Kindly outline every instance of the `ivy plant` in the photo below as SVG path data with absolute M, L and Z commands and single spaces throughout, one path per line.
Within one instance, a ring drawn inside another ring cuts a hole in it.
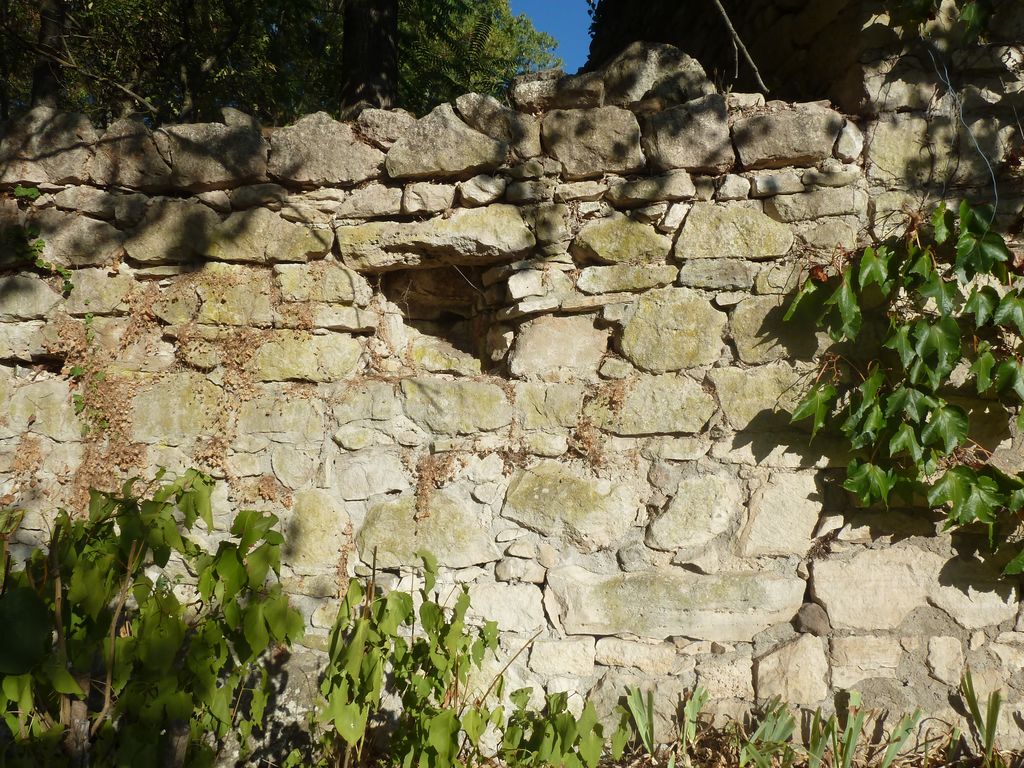
M 244 743 L 262 721 L 272 682 L 260 662 L 266 653 L 300 638 L 304 623 L 270 574 L 279 571 L 281 538 L 274 515 L 245 510 L 236 516 L 228 537 L 211 553 L 189 536 L 200 519 L 212 533 L 212 478 L 192 469 L 173 482 L 164 482 L 161 472 L 152 486 L 139 491 L 137 481 L 128 481 L 118 493 L 91 492 L 87 517 L 58 511 L 47 545 L 34 548 L 25 561 L 13 562 L 6 545 L 20 518 L 16 511 L 0 511 L 0 535 L 4 540 L 0 602 L 0 718 L 0 765 L 210 765 L 229 733 Z
M 1024 479 L 994 465 L 971 420 L 984 409 L 1005 415 L 1006 425 L 1024 397 L 1024 347 L 1024 281 L 1002 236 L 993 229 L 994 209 L 964 202 L 956 214 L 941 204 L 927 221 L 914 219 L 903 237 L 866 248 L 827 267 L 815 267 L 786 310 L 785 320 L 812 324 L 827 331 L 834 344 L 824 353 L 815 380 L 792 413 L 793 421 L 809 420 L 812 439 L 823 429 L 842 435 L 851 453 L 844 487 L 866 504 L 921 503 L 945 512 L 947 529 L 980 525 L 1008 576 L 1024 572 L 1024 551 L 1012 541 L 1024 509 Z

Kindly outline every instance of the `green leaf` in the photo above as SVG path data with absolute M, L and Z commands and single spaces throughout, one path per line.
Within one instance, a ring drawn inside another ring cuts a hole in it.
M 45 665 L 44 670 L 45 675 L 53 687 L 54 691 L 60 694 L 83 697 L 85 693 L 65 666 L 63 662 L 55 658 L 52 662 Z
M 841 322 L 838 328 L 830 328 L 830 336 L 837 341 L 844 339 L 855 340 L 861 327 L 862 319 L 861 310 L 852 286 L 852 279 L 850 267 L 843 274 L 842 282 L 830 298 L 825 302 L 825 306 L 835 306 L 838 310 Z
M 1005 566 L 1002 573 L 1008 576 L 1015 576 L 1024 573 L 1024 550 L 1022 550 Z
M 968 419 L 966 413 L 959 407 L 943 403 L 931 411 L 928 420 L 922 429 L 921 436 L 924 444 L 929 445 L 941 442 L 945 454 L 949 454 L 961 443 L 966 439 L 968 430 Z
M 861 462 L 855 459 L 849 465 L 847 471 L 847 478 L 843 485 L 844 489 L 851 491 L 866 505 L 880 501 L 887 505 L 889 494 L 895 484 L 895 477 L 892 470 L 887 470 L 870 462 Z
M 940 202 L 933 213 L 931 220 L 934 232 L 935 243 L 942 244 L 951 236 L 954 224 L 952 212 L 947 210 L 945 202 Z
M 437 762 L 433 765 L 446 767 L 451 765 L 458 750 L 457 736 L 459 729 L 459 721 L 454 711 L 449 709 L 441 712 L 431 719 L 428 726 L 427 743 L 435 752 L 437 756 Z
M 20 675 L 30 672 L 45 659 L 52 645 L 53 622 L 46 603 L 29 587 L 17 587 L 0 595 L 0 625 L 5 629 L 0 635 L 0 675 Z
M 1018 360 L 1008 359 L 999 363 L 996 369 L 994 379 L 996 390 L 1001 395 L 1013 391 L 1024 401 L 1024 367 Z
M 827 417 L 831 410 L 837 396 L 837 389 L 831 384 L 819 384 L 810 389 L 797 406 L 792 415 L 791 422 L 795 422 L 808 418 L 812 418 L 812 439 L 824 424 Z
M 916 462 L 920 462 L 922 455 L 922 449 L 918 441 L 914 428 L 909 424 L 904 422 L 900 426 L 895 434 L 891 439 L 889 443 L 889 456 L 895 456 L 905 452 Z
M 894 390 L 886 399 L 885 415 L 888 419 L 899 413 L 917 423 L 921 421 L 929 409 L 938 404 L 933 398 L 912 387 L 901 385 Z
M 1005 295 L 1000 302 L 993 316 L 994 322 L 1008 327 L 1012 325 L 1016 329 L 1018 333 L 1024 335 L 1024 301 L 1017 292 L 1010 292 Z
M 954 310 L 959 292 L 954 282 L 944 279 L 937 271 L 933 271 L 925 283 L 917 289 L 921 295 L 934 300 L 941 314 L 946 317 Z
M 992 378 L 991 373 L 996 364 L 996 359 L 987 348 L 979 354 L 969 370 L 976 378 L 976 386 L 978 394 L 981 395 L 988 391 L 992 385 Z
M 914 347 L 910 339 L 911 325 L 903 324 L 894 328 L 889 337 L 884 343 L 884 347 L 895 350 L 905 368 L 909 367 L 916 354 Z
M 805 308 L 812 304 L 812 299 L 817 299 L 816 295 L 820 290 L 820 286 L 810 279 L 807 279 L 804 284 L 795 296 L 789 305 L 783 318 L 784 322 L 789 322 L 799 313 Z
M 330 697 L 324 713 L 328 721 L 332 723 L 339 736 L 350 746 L 356 743 L 364 736 L 368 715 L 368 711 L 362 708 L 356 702 L 346 702 L 341 695 Z
M 866 247 L 858 266 L 858 282 L 861 290 L 872 284 L 877 284 L 884 295 L 888 295 L 892 287 L 892 283 L 889 279 L 889 264 L 893 253 L 889 248 L 883 245 L 876 250 L 872 247 Z

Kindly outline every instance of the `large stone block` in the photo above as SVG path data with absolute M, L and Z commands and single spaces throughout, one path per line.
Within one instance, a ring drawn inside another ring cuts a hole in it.
M 652 226 L 635 221 L 621 214 L 588 223 L 580 230 L 572 245 L 574 253 L 584 259 L 606 264 L 627 263 L 642 263 L 664 261 L 671 249 L 671 240 L 657 232 Z
M 334 464 L 335 479 L 333 484 L 345 501 L 365 500 L 380 494 L 402 492 L 410 488 L 408 472 L 397 451 L 377 449 L 369 449 L 340 457 Z
M 790 704 L 808 707 L 818 706 L 828 694 L 829 665 L 824 651 L 822 639 L 805 634 L 757 659 L 754 664 L 754 683 L 757 699 L 766 701 L 776 696 Z
M 61 294 L 55 290 L 40 276 L 28 273 L 19 273 L 0 278 L 0 322 L 39 319 L 44 318 L 61 300 Z
M 191 318 L 190 311 L 198 298 L 198 307 L 193 318 L 200 323 L 215 325 L 267 327 L 273 323 L 274 315 L 271 297 L 273 291 L 271 274 L 266 270 L 260 270 L 240 265 L 212 262 L 204 265 L 195 278 L 194 288 L 183 285 L 180 291 L 172 291 L 165 302 L 161 302 L 163 312 L 158 313 L 170 322 L 184 322 Z
M 110 223 L 53 209 L 44 209 L 30 213 L 29 223 L 36 227 L 43 242 L 42 259 L 52 263 L 75 267 L 108 265 L 124 254 L 126 236 Z M 5 257 L 0 254 L 0 263 Z
M 640 291 L 672 284 L 680 270 L 673 265 L 647 265 L 617 264 L 610 266 L 588 267 L 582 270 L 577 281 L 577 288 L 587 294 L 612 293 L 626 291 Z
M 313 228 L 300 223 L 288 222 L 278 214 L 263 208 L 253 209 L 232 213 L 213 231 L 203 249 L 203 254 L 208 258 L 220 261 L 258 263 L 301 262 L 326 254 L 330 249 L 333 242 L 333 231 L 325 228 Z
M 472 93 L 459 96 L 455 102 L 456 108 L 464 120 L 473 128 L 510 146 L 519 158 L 530 158 L 541 154 L 540 123 L 538 118 L 520 113 L 506 107 L 492 96 Z
M 434 555 L 443 567 L 462 568 L 497 560 L 499 555 L 489 534 L 479 518 L 479 513 L 466 505 L 451 493 L 442 490 L 432 492 L 418 504 L 415 496 L 410 494 L 379 502 L 371 507 L 356 537 L 358 552 L 364 562 L 370 563 L 376 551 L 377 567 L 390 568 L 420 564 L 418 552 L 425 551 Z
M 788 226 L 773 219 L 757 210 L 738 205 L 724 206 L 711 203 L 695 203 L 676 242 L 674 256 L 679 259 L 726 258 L 753 259 L 770 259 L 786 255 L 794 241 L 794 234 Z
M 595 639 L 589 637 L 569 638 L 562 640 L 536 640 L 530 648 L 529 665 L 530 669 L 539 674 L 564 676 L 568 675 L 585 677 L 593 674 L 595 662 Z
M 735 343 L 740 360 L 745 364 L 754 365 L 786 359 L 810 360 L 827 341 L 827 336 L 796 324 L 786 324 L 783 319 L 788 301 L 783 297 L 775 295 L 749 297 L 740 301 L 733 310 L 730 317 L 730 333 Z
M 161 155 L 167 160 L 171 168 L 170 182 L 173 186 L 191 191 L 201 191 L 222 189 L 265 180 L 267 168 L 267 145 L 255 120 L 235 110 L 224 108 L 225 123 L 203 123 L 164 126 L 154 133 L 154 138 Z
M 260 387 L 253 398 L 245 401 L 238 408 L 237 433 L 248 438 L 262 438 L 289 445 L 322 444 L 326 438 L 324 426 L 323 407 L 319 402 L 289 394 L 285 384 Z
M 776 473 L 761 487 L 754 492 L 750 501 L 749 518 L 740 536 L 739 548 L 742 555 L 748 557 L 767 555 L 775 556 L 794 555 L 803 556 L 807 554 L 822 511 L 821 497 L 814 474 L 806 473 L 794 474 Z
M 578 566 L 562 566 L 548 571 L 548 608 L 557 614 L 561 625 L 568 634 L 629 635 L 655 639 L 679 636 L 702 640 L 749 642 L 754 635 L 772 625 L 790 620 L 799 608 L 805 586 L 801 579 L 769 573 L 744 572 L 703 575 L 676 568 L 664 568 L 638 573 L 604 575 L 592 573 Z
M 344 551 L 350 547 L 352 540 L 351 520 L 343 504 L 326 491 L 310 488 L 296 494 L 290 514 L 287 519 L 285 541 L 282 551 L 282 559 L 284 563 L 300 570 L 317 570 L 336 571 Z
M 782 422 L 788 421 L 788 415 L 800 400 L 804 389 L 799 385 L 802 375 L 791 366 L 781 362 L 753 368 L 738 368 L 734 367 L 716 368 L 708 373 L 713 382 L 724 414 L 730 426 L 738 430 L 754 429 L 772 431 Z
M 470 381 L 455 381 L 438 378 L 411 378 L 403 381 L 401 385 L 407 416 L 426 430 L 443 434 L 467 434 L 498 429 L 512 423 L 512 409 L 502 389 L 494 384 Z
M 584 396 L 583 385 L 577 384 L 523 382 L 516 386 L 516 406 L 523 425 L 527 429 L 555 429 L 575 426 L 579 420 Z
M 450 104 L 441 104 L 411 127 L 389 149 L 385 163 L 388 174 L 393 178 L 425 178 L 468 177 L 480 172 L 493 171 L 505 161 L 508 145 L 469 127 L 458 117 Z
M 866 636 L 833 637 L 830 641 L 830 648 L 832 659 L 832 685 L 838 688 L 852 688 L 869 679 L 896 679 L 897 670 L 903 654 L 899 639 L 895 637 L 866 635 Z
M 372 295 L 372 290 L 365 278 L 341 264 L 333 261 L 317 261 L 310 264 L 283 264 L 275 267 L 274 271 L 283 301 L 289 302 L 316 302 L 350 304 L 364 306 L 368 304 Z
M 626 106 L 650 96 L 657 96 L 671 103 L 685 102 L 714 92 L 714 85 L 709 81 L 703 68 L 698 61 L 671 45 L 638 41 L 631 44 L 598 72 L 604 83 L 604 99 L 606 104 Z
M 324 111 L 302 117 L 295 124 L 273 131 L 270 140 L 269 174 L 276 179 L 309 187 L 339 185 L 346 186 L 359 183 L 378 176 L 385 155 L 377 149 L 359 140 L 349 125 L 334 120 Z
M 846 120 L 833 110 L 811 104 L 805 104 L 770 112 L 761 112 L 738 119 L 733 123 L 733 136 L 741 163 L 745 169 L 783 168 L 789 166 L 811 166 L 833 155 L 833 148 Z
M 579 473 L 556 461 L 543 461 L 533 467 L 517 471 L 509 485 L 501 515 L 546 536 L 556 536 L 567 540 L 584 552 L 592 552 L 616 544 L 635 521 L 641 503 L 635 492 L 627 486 Z
M 337 333 L 322 335 L 311 335 L 305 331 L 271 331 L 255 351 L 246 368 L 260 381 L 300 381 L 323 382 L 336 381 L 350 377 L 357 370 L 362 350 L 361 344 L 350 335 Z
M 868 196 L 866 192 L 853 187 L 841 187 L 839 188 L 824 188 L 792 195 L 779 195 L 768 198 L 765 202 L 765 212 L 777 220 L 784 222 L 792 222 L 821 219 L 825 217 L 854 215 L 867 218 Z
M 379 271 L 423 264 L 484 264 L 513 259 L 526 253 L 535 246 L 536 241 L 517 206 L 494 204 L 486 207 L 458 210 L 446 218 L 436 218 L 421 222 L 376 222 L 352 226 L 338 226 L 336 236 L 340 255 L 348 265 L 359 271 Z
M 646 162 L 640 146 L 640 128 L 632 111 L 610 106 L 591 109 L 569 110 L 554 110 L 545 115 L 542 124 L 542 139 L 545 149 L 564 164 L 566 178 L 573 179 L 595 178 L 607 173 L 632 173 L 641 170 Z
M 7 381 L 0 379 L 0 394 L 5 404 L 5 417 L 0 433 L 4 437 L 19 435 L 25 432 L 41 435 L 58 442 L 76 441 L 81 438 L 83 425 L 74 412 L 69 382 L 63 379 L 46 379 L 35 381 L 14 378 Z M 10 387 L 5 392 L 5 384 Z
M 720 357 L 723 346 L 722 335 L 726 322 L 726 316 L 714 308 L 705 296 L 685 288 L 663 288 L 646 292 L 638 299 L 632 315 L 624 326 L 620 343 L 622 354 L 641 370 L 657 373 L 692 368 L 713 363 Z
M 146 266 L 188 262 L 200 259 L 214 238 L 220 225 L 220 218 L 212 209 L 196 201 L 171 198 L 155 198 L 147 206 L 142 220 L 136 228 L 130 232 L 124 246 L 129 258 Z
M 725 97 L 716 94 L 707 96 L 655 114 L 645 121 L 643 133 L 643 149 L 654 169 L 665 170 L 681 168 L 691 172 L 717 174 L 730 170 L 736 162 L 729 130 Z
M 643 206 L 654 202 L 690 199 L 696 195 L 696 188 L 688 172 L 679 168 L 659 176 L 632 180 L 610 186 L 604 198 L 617 207 L 628 208 Z
M 494 621 L 501 632 L 525 634 L 532 633 L 546 626 L 542 592 L 538 587 L 531 584 L 510 584 L 481 582 L 469 587 L 470 608 L 467 612 L 467 619 L 479 625 L 487 621 Z
M 596 401 L 586 409 L 586 413 L 600 429 L 619 435 L 628 436 L 663 434 L 687 434 L 699 432 L 716 411 L 715 399 L 692 379 L 682 375 L 663 375 L 659 376 L 643 376 L 627 381 L 621 403 Z
M 136 392 L 130 405 L 130 420 L 133 440 L 138 442 L 177 445 L 190 442 L 200 437 L 212 435 L 218 424 L 218 412 L 225 407 L 222 389 L 202 376 L 192 373 L 175 373 L 156 377 L 136 380 Z
M 578 378 L 595 379 L 600 362 L 607 352 L 609 333 L 607 329 L 595 328 L 593 318 L 585 315 L 563 317 L 548 315 L 530 321 L 520 329 L 509 359 L 509 369 L 514 376 L 525 378 L 538 378 L 549 381 L 558 381 Z
M 0 141 L 0 184 L 29 183 L 79 184 L 89 182 L 93 147 L 98 135 L 85 115 L 74 113 L 62 113 L 48 107 L 35 107 L 8 124 Z
M 97 184 L 125 187 L 150 191 L 159 191 L 169 188 L 171 181 L 171 169 L 158 150 L 151 130 L 141 120 L 119 119 L 109 125 L 96 145 L 91 175 Z
M 646 534 L 646 545 L 659 550 L 695 549 L 705 546 L 717 537 L 733 528 L 742 515 L 745 495 L 742 483 L 735 478 L 724 475 L 705 474 L 700 476 L 681 479 L 669 507 L 651 523 Z

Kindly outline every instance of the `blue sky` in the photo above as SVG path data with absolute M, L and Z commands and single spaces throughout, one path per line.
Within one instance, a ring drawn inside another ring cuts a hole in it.
M 510 7 L 514 14 L 526 13 L 532 20 L 534 27 L 553 36 L 559 43 L 556 54 L 562 58 L 566 73 L 574 73 L 584 64 L 587 58 L 589 46 L 589 26 L 588 3 L 584 0 L 510 0 Z

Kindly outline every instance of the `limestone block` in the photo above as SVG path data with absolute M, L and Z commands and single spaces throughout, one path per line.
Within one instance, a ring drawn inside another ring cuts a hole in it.
M 570 179 L 582 179 L 598 177 L 606 173 L 634 173 L 644 168 L 644 157 L 640 145 L 640 129 L 633 112 L 617 107 L 610 106 L 592 109 L 568 110 L 553 110 L 544 116 L 541 129 L 543 146 L 552 156 L 563 163 L 566 177 Z
M 321 260 L 310 264 L 283 264 L 275 266 L 274 271 L 283 301 L 291 302 L 317 302 L 351 304 L 365 307 L 369 302 L 373 291 L 366 279 L 354 271 L 337 262 Z
M 755 491 L 751 499 L 749 519 L 740 537 L 739 547 L 743 556 L 750 557 L 765 555 L 805 555 L 811 546 L 811 539 L 821 514 L 821 503 L 814 474 L 809 473 L 789 474 L 777 473 L 763 486 Z
M 563 74 L 561 69 L 549 69 L 537 72 L 525 73 L 514 78 L 511 85 L 510 94 L 513 103 L 517 109 L 522 112 L 536 113 L 547 109 L 557 91 L 558 81 Z
M 405 350 L 405 358 L 413 367 L 436 373 L 449 373 L 470 376 L 480 375 L 481 365 L 479 358 L 461 351 L 442 339 L 437 339 L 427 336 L 417 336 L 411 340 Z
M 575 200 L 584 201 L 595 201 L 600 200 L 609 187 L 607 183 L 602 181 L 591 180 L 587 181 L 571 182 L 557 185 L 555 189 L 554 198 L 557 202 L 566 202 Z
M 359 133 L 383 149 L 388 149 L 392 144 L 403 136 L 416 122 L 416 117 L 402 109 L 391 110 L 372 108 L 362 110 L 357 118 L 356 123 Z
M 263 207 L 231 213 L 210 236 L 202 252 L 209 258 L 217 261 L 258 263 L 301 262 L 324 255 L 330 250 L 333 242 L 333 233 L 328 229 L 310 227 L 300 223 L 287 222 L 278 214 Z
M 523 378 L 538 378 L 548 381 L 562 381 L 576 378 L 595 379 L 599 364 L 607 352 L 609 330 L 595 328 L 593 318 L 585 315 L 560 317 L 546 314 L 525 324 L 517 335 L 509 360 L 510 371 L 515 376 Z
M 638 101 L 654 93 L 673 102 L 685 102 L 714 92 L 714 88 L 700 63 L 674 46 L 662 43 L 634 42 L 622 51 L 600 71 L 604 84 L 604 103 L 625 106 Z
M 798 328 L 783 321 L 787 303 L 785 297 L 769 295 L 745 298 L 736 305 L 730 316 L 730 333 L 735 343 L 741 361 L 749 365 L 755 365 L 786 359 L 809 360 L 827 341 L 827 337 L 819 333 L 811 335 L 805 328 Z
M 657 176 L 628 181 L 610 186 L 605 194 L 605 199 L 617 207 L 624 208 L 632 208 L 658 201 L 672 201 L 693 198 L 697 192 L 688 171 L 680 169 Z
M 686 262 L 680 267 L 677 282 L 680 286 L 718 290 L 748 290 L 752 287 L 759 268 L 757 264 L 737 259 L 700 259 Z
M 12 379 L 10 390 L 5 393 L 0 379 L 0 395 L 4 395 L 6 417 L 3 424 L 3 432 L 15 435 L 25 432 L 41 435 L 58 442 L 76 441 L 81 438 L 82 424 L 75 414 L 68 380 L 59 379 L 46 379 L 35 381 Z
M 172 198 L 154 198 L 146 208 L 144 216 L 138 226 L 128 234 L 124 247 L 129 258 L 145 266 L 181 263 L 197 260 L 203 255 L 214 238 L 220 225 L 220 218 L 208 207 L 197 202 Z
M 63 113 L 47 107 L 35 107 L 9 123 L 0 139 L 0 184 L 29 183 L 80 184 L 89 182 L 93 148 L 98 136 L 86 116 L 76 113 Z
M 751 196 L 757 198 L 769 197 L 773 195 L 798 193 L 806 191 L 801 174 L 793 170 L 784 170 L 777 172 L 762 172 L 753 174 L 749 177 L 751 182 Z
M 790 166 L 811 166 L 832 155 L 835 143 L 845 122 L 843 117 L 833 110 L 810 104 L 768 112 L 759 112 L 736 120 L 733 125 L 733 136 L 741 163 L 745 169 L 779 168 Z
M 378 176 L 384 156 L 379 150 L 359 140 L 349 125 L 336 121 L 323 111 L 301 117 L 295 124 L 273 131 L 270 141 L 269 173 L 273 178 L 307 187 L 338 185 L 352 185 Z
M 780 221 L 787 222 L 819 219 L 823 217 L 853 215 L 866 217 L 868 198 L 866 192 L 852 187 L 824 188 L 812 191 L 790 195 L 778 195 L 768 198 L 765 202 L 765 213 Z
M 836 140 L 835 151 L 835 156 L 844 162 L 851 163 L 859 161 L 862 155 L 865 143 L 863 134 L 858 126 L 848 119 Z
M 677 635 L 701 640 L 746 641 L 769 626 L 789 620 L 799 607 L 805 584 L 801 579 L 769 573 L 722 573 L 702 575 L 678 568 L 661 568 L 645 572 L 604 575 L 592 573 L 579 566 L 563 566 L 549 570 L 547 604 L 557 615 L 567 634 L 630 635 L 658 640 Z
M 582 474 L 556 461 L 545 460 L 528 469 L 518 470 L 510 482 L 502 509 L 501 515 L 543 535 L 563 537 L 584 552 L 591 552 L 614 545 L 634 523 L 640 503 L 635 491 L 627 486 Z
M 519 158 L 529 158 L 541 154 L 540 121 L 535 117 L 517 112 L 504 106 L 492 96 L 470 93 L 458 97 L 455 102 L 456 109 L 465 121 L 473 128 L 510 146 Z
M 516 385 L 516 408 L 525 429 L 552 429 L 573 427 L 577 424 L 582 407 L 584 392 L 581 384 L 523 382 Z
M 403 191 L 400 187 L 390 187 L 374 182 L 351 191 L 332 211 L 337 218 L 369 219 L 390 216 L 400 213 L 402 209 Z
M 0 277 L 0 322 L 39 319 L 44 318 L 62 299 L 61 294 L 55 290 L 40 276 L 29 273 L 18 273 Z
M 272 323 L 274 315 L 271 301 L 272 277 L 268 271 L 252 269 L 246 266 L 214 262 L 206 264 L 197 275 L 194 294 L 199 300 L 199 309 L 195 316 L 197 322 L 216 325 L 267 327 Z M 183 286 L 185 292 L 178 307 L 187 310 L 190 304 L 188 300 L 188 287 Z M 179 297 L 170 297 L 171 301 Z
M 263 438 L 290 445 L 320 444 L 324 441 L 323 406 L 315 401 L 290 395 L 285 385 L 271 385 L 259 388 L 253 398 L 242 402 L 238 409 L 237 430 L 239 435 L 251 438 Z
M 570 675 L 585 677 L 594 674 L 595 656 L 595 639 L 590 637 L 570 638 L 562 640 L 536 640 L 530 648 L 529 668 L 540 675 Z
M 633 670 L 621 669 L 610 669 L 586 695 L 587 699 L 593 703 L 605 733 L 611 733 L 620 722 L 621 714 L 618 708 L 621 704 L 624 691 L 630 688 L 639 688 L 646 702 L 648 690 L 652 693 L 654 705 L 654 739 L 657 744 L 669 744 L 678 738 L 678 722 L 679 704 L 684 698 L 688 689 L 692 687 L 693 677 L 652 679 Z
M 532 633 L 548 624 L 544 612 L 542 591 L 536 586 L 531 584 L 510 584 L 481 582 L 471 586 L 469 592 L 471 603 L 466 619 L 478 624 L 488 621 L 494 621 L 501 632 L 514 632 L 524 634 Z
M 716 174 L 728 171 L 736 163 L 728 124 L 726 102 L 723 96 L 715 93 L 657 113 L 646 119 L 643 130 L 643 149 L 653 168 L 659 170 L 682 168 L 690 172 Z
M 356 544 L 361 559 L 369 564 L 376 548 L 377 567 L 390 568 L 415 565 L 421 562 L 416 552 L 427 551 L 434 555 L 442 567 L 463 568 L 498 560 L 498 553 L 488 533 L 481 524 L 478 511 L 467 505 L 446 489 L 429 492 L 419 503 L 412 493 L 382 501 L 371 506 L 356 536 Z
M 379 494 L 406 491 L 410 486 L 409 476 L 401 459 L 396 452 L 383 449 L 369 449 L 339 458 L 334 464 L 335 480 L 333 485 L 338 488 L 341 498 L 347 501 L 365 500 Z
M 291 512 L 286 521 L 285 545 L 282 550 L 282 562 L 300 570 L 316 569 L 336 570 L 344 551 L 351 547 L 352 537 L 351 521 L 345 507 L 328 492 L 315 488 L 298 492 L 295 496 Z
M 115 201 L 119 196 L 107 191 L 86 186 L 72 186 L 64 189 L 54 195 L 53 201 L 57 208 L 64 210 L 75 210 L 103 220 L 113 220 L 115 215 Z
M 637 300 L 633 314 L 624 326 L 620 343 L 622 354 L 641 370 L 657 373 L 691 368 L 714 363 L 720 356 L 723 348 L 722 335 L 726 322 L 726 315 L 717 310 L 700 294 L 685 288 L 662 288 L 646 292 Z
M 512 419 L 512 409 L 502 389 L 494 384 L 471 381 L 453 381 L 436 378 L 410 378 L 402 381 L 401 387 L 406 415 L 424 429 L 439 434 L 469 434 L 497 429 L 508 425 Z
M 768 700 L 777 696 L 783 701 L 796 705 L 812 707 L 819 705 L 829 692 L 828 678 L 829 668 L 822 640 L 811 635 L 802 635 L 797 639 L 778 648 L 755 661 L 754 668 L 754 686 L 759 700 Z
M 799 240 L 810 246 L 832 252 L 838 249 L 853 250 L 857 247 L 860 231 L 862 227 L 861 220 L 858 216 L 830 216 L 823 219 L 798 222 L 794 224 L 794 229 Z
M 171 185 L 171 169 L 158 150 L 151 130 L 140 120 L 122 118 L 110 123 L 96 145 L 91 174 L 97 184 L 125 187 L 150 191 L 166 190 Z
M 959 684 L 963 672 L 965 660 L 961 641 L 954 637 L 944 636 L 940 637 L 929 637 L 928 642 L 928 654 L 927 661 L 929 673 L 937 680 L 951 686 L 955 686 Z
M 226 123 L 201 123 L 165 126 L 154 132 L 154 139 L 162 157 L 168 161 L 171 169 L 170 182 L 174 187 L 196 192 L 227 188 L 265 180 L 267 171 L 267 145 L 255 120 L 232 109 L 223 109 Z
M 129 412 L 133 440 L 138 442 L 177 445 L 190 442 L 202 436 L 213 434 L 217 427 L 218 412 L 223 406 L 223 394 L 220 388 L 202 376 L 194 373 L 174 373 L 161 376 L 138 379 L 135 385 L 136 393 L 132 399 Z
M 525 254 L 534 247 L 536 241 L 518 208 L 512 205 L 497 204 L 479 208 L 455 210 L 448 218 L 440 217 L 421 222 L 374 222 L 352 226 L 338 226 L 336 236 L 340 255 L 349 266 L 359 271 L 375 271 L 424 263 L 443 264 L 484 264 L 510 260 Z
M 508 184 L 505 193 L 505 198 L 508 202 L 519 205 L 551 201 L 556 183 L 555 179 L 547 178 L 532 180 L 514 181 Z
M 232 190 L 228 193 L 231 208 L 237 211 L 259 206 L 267 206 L 275 210 L 279 210 L 281 204 L 288 199 L 288 191 L 280 185 L 272 183 L 260 183 L 237 188 Z
M 57 210 L 53 208 L 30 212 L 27 223 L 37 228 L 44 245 L 41 257 L 47 262 L 74 267 L 108 265 L 124 253 L 125 236 L 117 229 L 107 222 Z M 0 257 L 0 263 L 4 260 L 5 255 Z
M 648 674 L 662 676 L 672 674 L 680 664 L 675 647 L 666 643 L 654 644 L 622 639 L 614 637 L 603 637 L 597 640 L 595 651 L 595 659 L 597 663 L 606 666 L 634 668 Z
M 64 301 L 63 308 L 68 314 L 75 315 L 91 314 L 96 315 L 119 313 L 127 309 L 126 300 L 136 285 L 132 275 L 122 272 L 111 273 L 106 269 L 96 269 L 88 268 L 75 270 L 72 279 L 74 288 Z
M 627 382 L 621 405 L 610 405 L 595 401 L 585 411 L 599 428 L 623 436 L 690 433 L 699 432 L 715 412 L 716 405 L 713 397 L 703 390 L 699 384 L 689 377 L 681 375 L 663 375 L 659 376 L 640 376 Z
M 495 579 L 499 582 L 522 582 L 540 584 L 544 582 L 547 570 L 536 561 L 512 557 L 501 559 L 495 567 Z
M 385 164 L 388 174 L 393 178 L 426 178 L 467 177 L 479 172 L 495 170 L 505 160 L 508 145 L 471 128 L 458 117 L 450 104 L 445 103 L 438 106 L 405 132 L 388 151 Z
M 744 497 L 743 484 L 736 479 L 725 475 L 706 474 L 682 479 L 667 509 L 653 521 L 648 528 L 645 540 L 648 546 L 658 550 L 695 549 L 706 545 L 720 535 L 734 528 L 743 513 Z
M 721 181 L 716 192 L 716 200 L 723 201 L 743 200 L 747 198 L 751 189 L 751 181 L 745 177 L 734 174 L 727 174 Z
M 831 638 L 830 647 L 833 664 L 832 683 L 835 688 L 854 688 L 864 680 L 883 678 L 895 679 L 903 651 L 897 638 L 885 636 L 852 636 Z
M 708 373 L 713 382 L 726 419 L 733 428 L 742 431 L 752 427 L 771 429 L 780 421 L 774 414 L 785 416 L 794 409 L 802 394 L 802 389 L 799 385 L 802 375 L 784 362 L 746 369 L 730 367 L 714 369 Z
M 304 331 L 276 330 L 270 332 L 265 341 L 257 348 L 246 368 L 260 381 L 301 381 L 322 382 L 337 381 L 350 377 L 356 372 L 363 347 L 356 339 L 347 334 L 333 333 L 325 335 L 312 335 Z
M 671 284 L 677 277 L 680 269 L 671 265 L 636 265 L 624 263 L 610 266 L 600 266 L 588 267 L 582 270 L 577 281 L 577 288 L 587 294 L 612 293 L 623 291 L 641 291 Z
M 47 353 L 44 336 L 44 321 L 30 321 L 29 322 L 0 324 L 0 358 L 27 362 L 37 357 L 42 356 Z
M 504 178 L 480 174 L 458 184 L 459 195 L 461 203 L 468 207 L 487 205 L 500 199 L 504 193 L 507 182 Z
M 455 195 L 455 186 L 428 182 L 416 182 L 406 186 L 402 196 L 401 208 L 403 214 L 438 213 L 453 207 Z
M 642 263 L 663 261 L 671 249 L 671 240 L 655 231 L 650 225 L 640 223 L 620 214 L 608 218 L 590 222 L 583 227 L 573 242 L 573 250 L 580 258 L 605 264 L 626 263 Z
M 674 256 L 679 259 L 721 258 L 726 257 L 758 260 L 785 256 L 794 242 L 793 233 L 788 226 L 773 219 L 757 210 L 736 205 L 724 206 L 707 203 L 695 203 L 676 242 Z
M 749 654 L 723 654 L 702 657 L 696 667 L 697 682 L 708 692 L 712 708 L 716 708 L 724 704 L 723 700 L 741 700 L 749 703 L 754 697 L 752 674 L 752 660 Z

